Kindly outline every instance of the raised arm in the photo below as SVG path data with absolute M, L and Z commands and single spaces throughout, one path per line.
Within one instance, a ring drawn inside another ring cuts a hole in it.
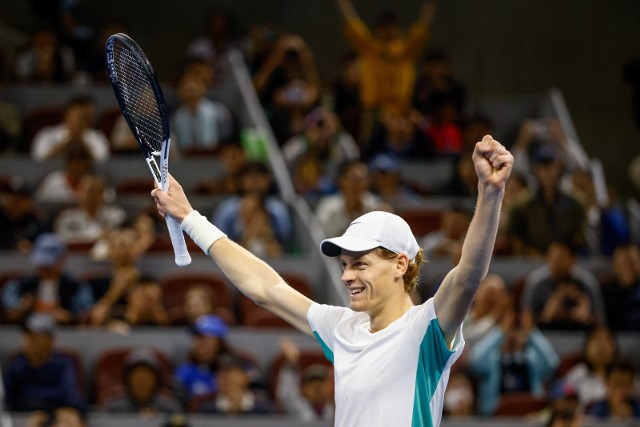
M 159 212 L 162 216 L 169 214 L 181 223 L 182 228 L 205 253 L 209 254 L 227 277 L 240 291 L 256 303 L 282 318 L 304 333 L 311 335 L 311 330 L 307 320 L 307 313 L 312 301 L 288 285 L 280 275 L 267 264 L 239 245 L 229 239 L 203 216 L 192 208 L 181 186 L 172 176 L 170 182 L 170 188 L 166 194 L 158 189 L 152 191 Z
M 444 279 L 434 298 L 434 306 L 442 331 L 448 343 L 452 341 L 467 313 L 480 283 L 487 275 L 496 237 L 501 205 L 507 180 L 510 174 L 513 163 L 513 157 L 505 147 L 488 135 L 474 147 L 473 161 L 479 180 L 479 191 L 475 213 L 468 230 L 463 246 L 460 262 Z
M 338 6 L 342 14 L 347 21 L 358 19 L 360 19 L 355 9 L 351 0 L 337 0 Z

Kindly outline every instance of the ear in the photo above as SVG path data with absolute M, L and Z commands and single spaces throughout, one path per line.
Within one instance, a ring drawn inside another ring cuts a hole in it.
M 399 254 L 396 258 L 395 270 L 394 275 L 397 278 L 401 278 L 406 272 L 408 268 L 409 264 L 409 260 L 406 254 Z

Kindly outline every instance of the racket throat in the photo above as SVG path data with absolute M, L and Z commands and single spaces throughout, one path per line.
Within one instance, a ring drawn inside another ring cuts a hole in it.
M 150 169 L 155 181 L 156 185 L 160 187 L 160 184 L 162 180 L 161 173 L 159 169 L 157 164 L 153 158 L 146 158 L 146 161 Z

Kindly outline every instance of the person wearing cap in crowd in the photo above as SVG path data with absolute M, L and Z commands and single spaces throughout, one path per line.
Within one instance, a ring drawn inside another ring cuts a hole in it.
M 5 401 L 7 409 L 11 411 L 54 411 L 60 408 L 71 408 L 83 414 L 87 408 L 85 399 L 78 385 L 78 374 L 76 366 L 70 357 L 54 350 L 56 325 L 55 319 L 47 314 L 37 313 L 29 316 L 22 325 L 23 331 L 23 344 L 19 353 L 12 358 L 4 373 Z
M 137 348 L 130 352 L 126 357 L 122 372 L 122 381 L 124 388 L 124 394 L 112 398 L 105 402 L 104 409 L 111 412 L 133 412 L 149 414 L 154 413 L 174 413 L 181 410 L 181 406 L 178 400 L 164 387 L 162 371 L 159 360 L 151 349 L 145 348 Z
M 88 285 L 82 283 L 63 271 L 66 252 L 66 244 L 54 233 L 41 233 L 35 241 L 30 256 L 31 263 L 35 268 L 35 273 L 9 280 L 2 291 L 2 305 L 6 322 L 19 324 L 30 312 L 50 313 L 59 324 L 68 324 L 78 322 L 81 316 L 93 306 L 93 295 Z
M 223 319 L 215 315 L 203 315 L 198 318 L 190 328 L 193 336 L 191 350 L 188 359 L 177 367 L 173 375 L 174 379 L 174 386 L 185 403 L 193 398 L 216 393 L 218 389 L 216 373 L 219 357 L 234 353 L 226 341 L 229 328 Z
M 301 331 L 317 338 L 327 358 L 334 364 L 336 414 L 335 425 L 339 427 L 360 425 L 381 426 L 440 425 L 443 397 L 451 366 L 460 355 L 464 345 L 461 328 L 478 286 L 487 273 L 496 236 L 504 188 L 513 164 L 513 157 L 506 148 L 487 134 L 474 148 L 473 160 L 479 181 L 476 210 L 465 240 L 460 261 L 444 279 L 435 296 L 421 305 L 414 306 L 410 297 L 423 261 L 422 252 L 408 224 L 399 216 L 379 211 L 371 212 L 355 219 L 341 237 L 326 239 L 321 244 L 321 250 L 327 256 L 338 257 L 343 271 L 341 279 L 349 296 L 350 307 L 342 307 L 318 304 L 296 291 L 271 267 L 228 238 L 191 206 L 180 184 L 172 177 L 169 191 L 152 190 L 159 214 L 173 216 L 199 247 L 214 260 L 231 282 L 256 303 L 284 319 Z
M 331 376 L 331 369 L 325 364 L 314 364 L 301 369 L 299 365 L 300 359 L 300 351 L 293 341 L 289 339 L 283 339 L 279 345 L 285 361 L 278 373 L 275 391 L 277 401 L 287 414 L 293 415 L 300 420 L 307 422 L 317 420 L 332 421 L 335 410 L 333 391 L 333 382 Z
M 513 206 L 509 214 L 506 233 L 509 238 L 513 239 L 513 247 L 515 254 L 543 256 L 553 241 L 559 240 L 578 248 L 584 248 L 586 244 L 585 233 L 587 222 L 585 209 L 576 199 L 562 190 L 560 183 L 563 173 L 564 163 L 560 156 L 559 148 L 549 141 L 540 141 L 530 146 L 530 167 L 536 183 L 535 189 L 529 196 Z
M 371 188 L 372 192 L 380 197 L 384 202 L 388 203 L 395 209 L 406 208 L 412 206 L 418 206 L 422 198 L 405 183 L 402 174 L 401 165 L 398 159 L 391 155 L 382 153 L 375 156 L 368 165 L 371 173 Z

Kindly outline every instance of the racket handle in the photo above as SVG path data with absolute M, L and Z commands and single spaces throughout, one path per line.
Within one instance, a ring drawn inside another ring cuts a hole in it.
M 179 223 L 174 218 L 167 214 L 166 220 L 174 252 L 176 265 L 181 266 L 185 266 L 191 264 L 191 258 L 187 248 L 183 233 Z

